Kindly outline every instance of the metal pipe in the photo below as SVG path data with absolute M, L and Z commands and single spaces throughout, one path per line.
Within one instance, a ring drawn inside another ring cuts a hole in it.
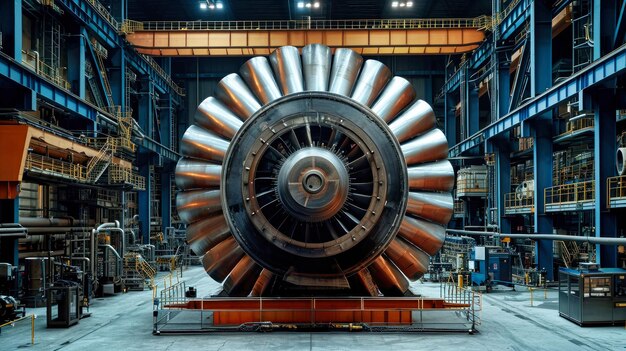
M 87 262 L 87 264 L 90 271 L 91 269 L 91 260 L 87 257 L 73 257 L 72 256 L 71 261 L 82 261 Z M 87 271 L 87 269 L 82 270 L 85 271 Z
M 506 237 L 516 239 L 548 240 L 566 241 L 587 242 L 600 245 L 626 245 L 626 238 L 620 237 L 620 238 L 579 236 L 575 236 L 555 234 L 509 234 L 496 232 L 474 231 L 451 229 L 445 230 L 450 233 L 455 233 L 477 235 L 485 236 Z
M 32 227 L 28 229 L 28 235 L 39 235 L 54 234 L 74 232 L 86 232 L 94 229 L 90 227 Z
M 116 265 L 117 276 L 121 276 L 122 258 L 115 248 L 113 247 L 109 244 L 100 244 L 99 247 L 102 247 L 106 249 L 111 250 L 118 260 L 118 262 Z M 105 254 L 106 256 L 106 251 Z

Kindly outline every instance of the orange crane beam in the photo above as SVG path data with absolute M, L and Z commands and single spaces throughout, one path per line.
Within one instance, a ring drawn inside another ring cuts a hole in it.
M 332 48 L 350 48 L 362 55 L 387 55 L 452 54 L 468 52 L 478 47 L 485 37 L 485 33 L 477 28 L 469 27 L 454 27 L 450 28 L 416 28 L 404 29 L 400 28 L 388 29 L 312 29 L 264 30 L 247 29 L 243 30 L 189 30 L 184 28 L 168 30 L 150 30 L 140 29 L 127 34 L 126 38 L 140 53 L 156 56 L 239 56 L 268 55 L 276 48 L 287 45 L 301 47 L 314 43 L 324 44 Z

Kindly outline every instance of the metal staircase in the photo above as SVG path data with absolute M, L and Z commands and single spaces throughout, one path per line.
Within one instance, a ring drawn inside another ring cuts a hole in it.
M 579 258 L 580 250 L 578 245 L 574 242 L 557 241 L 561 248 L 561 256 L 563 260 L 566 267 L 571 269 Z
M 88 181 L 92 183 L 96 183 L 100 178 L 107 168 L 111 162 L 113 155 L 115 151 L 115 144 L 112 138 L 107 138 L 107 140 L 99 151 L 95 156 L 91 158 L 86 167 L 86 176 Z
M 94 71 L 93 67 L 89 61 L 85 61 L 85 73 L 87 80 L 88 84 L 89 84 L 94 101 L 98 107 L 105 108 L 105 103 L 103 99 L 102 95 L 96 81 L 96 74 Z
M 92 39 L 91 44 L 95 54 L 97 67 L 103 82 L 107 102 L 107 106 L 113 106 L 114 104 L 112 90 L 109 81 L 104 61 L 107 57 L 108 53 L 105 48 L 100 45 L 97 41 L 93 40 Z
M 124 255 L 123 272 L 123 279 L 125 288 L 129 290 L 136 290 L 141 291 L 145 289 L 146 281 L 150 281 L 150 286 L 154 286 L 154 279 L 157 273 L 155 269 L 147 262 L 140 253 L 130 252 Z

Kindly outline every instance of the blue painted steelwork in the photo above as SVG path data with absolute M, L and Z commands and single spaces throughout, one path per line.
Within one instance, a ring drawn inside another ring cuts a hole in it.
M 7 79 L 36 92 L 40 97 L 46 101 L 62 108 L 68 112 L 84 117 L 95 122 L 97 116 L 100 111 L 93 105 L 87 102 L 70 92 L 59 87 L 55 84 L 31 70 L 20 64 L 11 58 L 0 52 L 0 75 Z
M 548 89 L 552 86 L 552 18 L 550 5 L 543 1 L 533 1 L 530 5 L 530 31 L 529 35 L 530 39 L 530 92 L 531 96 L 535 96 Z
M 552 119 L 536 119 L 531 128 L 531 132 L 534 140 L 533 157 L 534 179 L 534 197 L 535 201 L 534 224 L 534 233 L 553 233 L 553 218 L 545 212 L 544 189 L 552 186 L 552 179 L 553 169 L 552 159 L 553 147 L 551 133 L 552 135 Z M 541 240 L 536 242 L 536 252 L 535 261 L 538 270 L 546 270 L 546 278 L 553 281 L 553 241 L 549 240 Z
M 511 228 L 510 219 L 505 216 L 505 212 L 506 208 L 505 203 L 505 195 L 511 191 L 511 181 L 510 146 L 507 139 L 500 142 L 493 142 L 492 144 L 495 155 L 495 175 L 497 191 L 496 206 L 498 213 L 498 225 L 500 232 L 511 233 Z
M 594 118 L 594 159 L 595 199 L 594 203 L 595 207 L 594 211 L 595 229 L 596 236 L 609 237 L 618 237 L 617 228 L 616 211 L 606 211 L 607 197 L 606 186 L 607 182 L 607 178 L 615 175 L 615 168 L 614 163 L 616 152 L 616 113 L 617 107 L 615 102 L 618 98 L 612 97 L 608 91 L 603 94 L 599 94 L 593 98 Z M 617 251 L 614 247 L 606 245 L 596 245 L 596 262 L 603 267 L 616 267 L 618 263 L 617 256 Z
M 78 95 L 81 99 L 85 99 L 86 95 L 86 85 L 85 62 L 86 58 L 85 55 L 87 38 L 82 35 L 69 37 L 68 68 L 68 79 L 74 93 Z M 84 29 L 81 29 L 81 33 L 83 33 Z
M 17 61 L 21 62 L 22 58 L 22 0 L 4 0 L 0 2 L 0 30 L 5 38 L 2 44 L 9 54 Z
M 444 96 L 444 131 L 448 141 L 448 145 L 451 146 L 455 144 L 457 140 L 456 132 L 457 128 L 457 124 L 455 112 L 455 106 L 449 94 L 447 92 Z
M 623 1 L 621 7 L 620 12 L 617 23 L 615 27 L 613 39 L 613 47 L 616 47 L 624 42 L 625 37 L 626 33 L 626 21 L 625 17 L 626 13 L 626 1 Z
M 449 157 L 456 157 L 477 146 L 483 141 L 520 125 L 524 121 L 532 118 L 553 108 L 577 95 L 583 90 L 613 77 L 623 74 L 626 69 L 626 44 L 603 57 L 567 79 L 525 103 L 515 110 L 463 141 L 450 148 Z
M 459 89 L 460 85 L 460 73 L 463 68 L 464 70 L 464 65 L 463 65 L 445 82 L 443 91 L 446 93 Z
M 150 235 L 150 223 L 152 215 L 152 192 L 151 165 L 153 164 L 151 155 L 140 150 L 138 159 L 139 163 L 139 172 L 141 176 L 145 177 L 146 183 L 146 187 L 144 191 L 138 191 L 138 213 L 140 221 L 140 229 L 144 244 L 148 244 Z M 146 89 L 140 96 L 138 104 L 139 125 L 146 136 L 151 137 L 153 130 L 153 110 L 152 105 L 153 101 L 152 96 L 154 92 L 153 84 L 149 80 Z
M 15 267 L 18 267 L 19 253 L 18 249 L 19 241 L 19 237 L 0 237 L 0 262 L 5 262 L 10 264 Z M 15 199 L 0 199 L 0 223 L 19 223 L 19 197 Z M 10 295 L 17 296 L 19 285 L 19 275 L 14 281 L 12 291 L 9 292 Z
M 493 48 L 491 37 L 488 37 L 478 48 L 474 50 L 469 60 L 469 68 L 476 70 L 482 66 L 489 57 L 491 57 Z
M 160 212 L 162 229 L 165 233 L 165 228 L 171 227 L 171 219 L 172 201 L 171 203 L 172 195 L 172 185 L 171 176 L 172 172 L 171 171 L 161 173 L 160 182 L 161 180 L 161 214 Z
M 99 69 L 98 68 L 98 59 L 93 49 L 91 44 L 87 43 L 87 45 L 84 45 L 83 54 L 83 60 L 85 55 L 85 50 L 89 52 L 89 56 L 91 59 L 91 64 L 93 68 L 94 72 L 97 77 L 96 78 L 102 96 L 105 96 L 105 101 L 107 101 L 106 95 L 107 93 L 105 86 L 104 77 L 98 73 Z M 84 28 L 80 33 L 86 38 L 88 38 L 88 33 Z M 89 39 L 84 39 L 87 40 Z M 84 72 L 84 67 L 83 70 Z M 84 73 L 83 76 L 84 78 Z
M 96 10 L 90 2 L 86 0 L 58 0 L 56 3 L 72 14 L 94 34 L 95 34 L 98 40 L 102 42 L 111 49 L 122 48 L 125 52 L 125 58 L 133 69 L 137 70 L 142 74 L 146 74 L 155 81 L 156 86 L 161 93 L 171 92 L 175 95 L 175 99 L 178 99 L 177 92 L 173 91 L 171 77 L 165 77 L 151 66 L 147 59 L 137 52 L 130 45 L 127 41 L 118 34 L 118 24 L 105 19 L 105 16 Z
M 522 27 L 524 23 L 530 16 L 530 11 L 526 10 L 533 1 L 534 0 L 520 0 L 515 6 L 512 11 L 508 13 L 506 17 L 500 21 L 499 26 L 499 31 L 500 35 L 499 40 L 507 40 L 517 33 Z

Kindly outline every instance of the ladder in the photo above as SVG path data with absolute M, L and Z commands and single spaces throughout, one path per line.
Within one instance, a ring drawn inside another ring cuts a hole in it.
M 99 44 L 94 40 L 92 40 L 91 44 L 95 54 L 96 59 L 96 63 L 98 67 L 98 71 L 102 78 L 104 86 L 105 93 L 107 101 L 107 106 L 113 106 L 114 104 L 111 87 L 109 81 L 104 60 L 106 58 L 107 52 L 103 51 Z
M 94 101 L 98 107 L 104 108 L 105 104 L 99 89 L 95 80 L 95 74 L 93 70 L 93 67 L 90 62 L 86 61 L 85 64 L 85 72 L 87 80 L 91 90 Z

